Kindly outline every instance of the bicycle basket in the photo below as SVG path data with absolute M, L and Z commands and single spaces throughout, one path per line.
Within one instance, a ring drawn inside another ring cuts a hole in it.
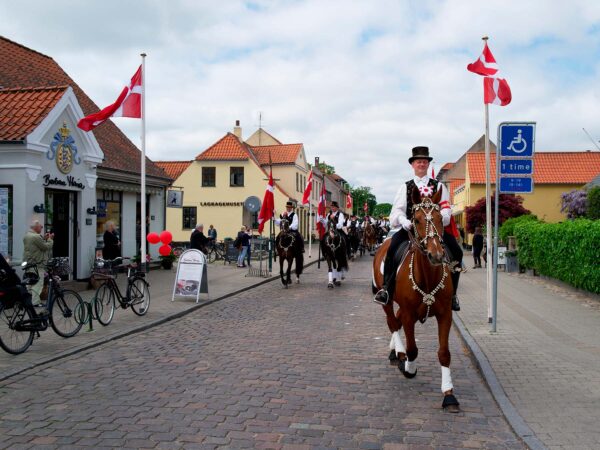
M 68 276 L 71 272 L 69 257 L 57 257 L 49 260 L 47 264 L 47 269 L 52 275 L 61 277 Z
M 119 269 L 120 261 L 118 261 L 95 259 L 93 267 L 92 274 L 105 275 L 117 275 Z

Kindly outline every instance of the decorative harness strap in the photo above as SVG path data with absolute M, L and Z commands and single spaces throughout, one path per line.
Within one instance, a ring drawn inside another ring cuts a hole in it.
M 413 213 L 412 222 L 415 233 L 408 231 L 409 238 L 416 249 L 425 254 L 423 246 L 430 239 L 437 237 L 442 241 L 442 238 L 436 226 L 433 222 L 433 218 L 432 214 L 433 210 L 440 210 L 440 206 L 433 203 L 429 197 L 424 197 L 421 203 L 412 206 Z M 442 278 L 434 289 L 428 294 L 420 288 L 415 281 L 414 274 L 414 257 L 415 253 L 413 251 L 409 265 L 409 278 L 412 284 L 413 289 L 423 296 L 423 303 L 427 305 L 427 311 L 423 320 L 420 320 L 421 323 L 425 323 L 429 315 L 431 305 L 436 302 L 435 296 L 438 291 L 444 288 L 447 276 L 446 263 L 442 261 L 443 271 Z M 422 239 L 416 232 L 415 213 L 419 208 L 423 210 L 425 214 L 425 235 Z

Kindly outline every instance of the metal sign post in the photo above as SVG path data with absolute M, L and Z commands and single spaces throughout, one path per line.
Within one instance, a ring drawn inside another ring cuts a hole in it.
M 494 228 L 493 254 L 491 261 L 493 265 L 492 304 L 492 319 L 491 332 L 497 332 L 497 301 L 499 256 L 498 249 L 498 226 L 499 204 L 499 193 L 527 194 L 533 192 L 534 185 L 533 178 L 533 160 L 535 148 L 535 136 L 536 122 L 502 122 L 498 127 L 498 149 L 496 153 L 496 174 Z

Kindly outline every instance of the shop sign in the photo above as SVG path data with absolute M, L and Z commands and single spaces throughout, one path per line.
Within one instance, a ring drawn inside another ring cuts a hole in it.
M 200 202 L 200 206 L 205 206 L 209 207 L 216 206 L 242 206 L 245 204 L 242 202 Z
M 78 150 L 67 126 L 65 122 L 63 122 L 63 126 L 54 136 L 47 154 L 47 158 L 50 160 L 56 159 L 56 163 L 59 170 L 64 174 L 70 173 L 73 167 L 73 164 L 80 164 L 81 160 L 77 154 Z
M 49 173 L 43 176 L 44 183 L 43 184 L 44 187 L 53 186 L 74 187 L 83 190 L 85 189 L 85 185 L 78 179 L 70 175 L 65 178 L 67 179 L 61 179 L 57 177 L 53 177 Z

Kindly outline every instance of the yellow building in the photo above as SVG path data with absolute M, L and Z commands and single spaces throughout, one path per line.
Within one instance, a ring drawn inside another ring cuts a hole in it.
M 584 152 L 536 152 L 534 158 L 534 191 L 530 194 L 520 194 L 524 199 L 523 206 L 540 219 L 549 222 L 558 222 L 566 219 L 566 215 L 560 211 L 561 207 L 561 194 L 582 187 L 600 173 L 600 152 L 582 151 Z M 483 151 L 483 139 L 481 139 L 456 162 L 445 165 L 440 172 L 439 178 L 446 184 L 450 192 L 453 213 L 458 224 L 466 229 L 466 207 L 474 205 L 477 201 L 485 196 L 485 155 Z M 492 193 L 495 188 L 495 146 L 492 146 L 491 161 L 491 177 Z M 469 235 L 467 242 L 472 241 Z

